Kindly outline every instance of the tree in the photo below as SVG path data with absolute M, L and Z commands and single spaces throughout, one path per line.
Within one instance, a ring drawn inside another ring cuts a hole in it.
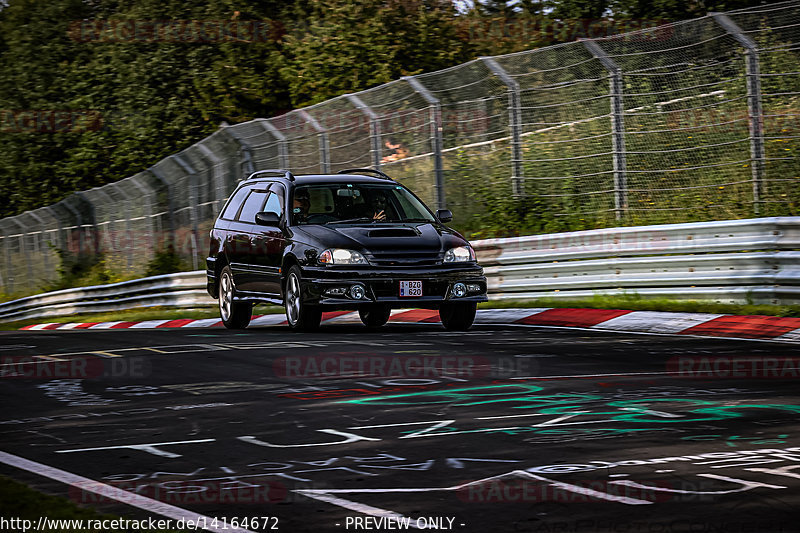
M 469 45 L 458 37 L 454 8 L 450 2 L 413 0 L 336 0 L 326 3 L 314 2 L 305 19 L 306 27 L 286 36 L 285 63 L 281 72 L 289 84 L 292 103 L 294 107 L 316 103 L 347 92 L 353 92 L 391 81 L 401 76 L 443 68 L 471 58 Z

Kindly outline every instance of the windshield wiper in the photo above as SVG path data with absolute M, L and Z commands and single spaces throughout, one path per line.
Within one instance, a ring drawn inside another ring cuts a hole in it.
M 368 217 L 361 217 L 357 218 L 341 220 L 338 220 L 326 222 L 325 224 L 340 224 L 345 223 L 368 222 L 373 222 L 373 219 Z
M 434 222 L 433 220 L 425 218 L 408 218 L 406 219 L 400 220 L 400 222 L 426 222 L 431 223 L 429 222 Z

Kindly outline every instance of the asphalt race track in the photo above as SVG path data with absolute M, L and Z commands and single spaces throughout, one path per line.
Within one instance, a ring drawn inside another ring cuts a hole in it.
M 477 326 L 468 333 L 448 333 L 438 324 L 395 324 L 373 333 L 354 325 L 325 325 L 318 334 L 296 334 L 283 327 L 229 331 L 218 329 L 0 332 L 2 474 L 109 512 L 138 517 L 158 514 L 158 503 L 210 518 L 226 518 L 241 531 L 329 532 L 348 531 L 394 531 L 408 527 L 469 532 L 800 532 L 800 408 L 797 347 L 781 343 L 522 326 Z M 30 471 L 78 474 L 69 484 Z

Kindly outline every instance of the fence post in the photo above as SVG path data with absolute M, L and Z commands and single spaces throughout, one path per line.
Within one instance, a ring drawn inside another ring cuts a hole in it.
M 36 239 L 38 246 L 38 252 L 44 264 L 44 268 L 46 272 L 50 272 L 50 265 L 49 258 L 44 249 L 44 237 L 45 229 L 44 231 L 45 224 L 44 220 L 37 214 L 33 211 L 29 211 L 28 214 L 32 218 L 39 224 L 40 230 Z
M 192 229 L 191 245 L 192 251 L 192 265 L 194 270 L 198 270 L 199 266 L 197 257 L 198 253 L 198 241 L 197 192 L 197 174 L 194 168 L 179 155 L 170 156 L 183 170 L 189 177 L 190 184 L 189 196 L 190 218 Z
M 320 122 L 304 109 L 299 109 L 297 112 L 307 123 L 311 125 L 318 134 L 321 172 L 324 174 L 330 173 L 330 155 L 328 133 L 326 129 L 319 123 Z
M 520 87 L 518 82 L 492 57 L 480 57 L 484 63 L 501 81 L 508 88 L 509 94 L 508 110 L 512 141 L 511 140 L 512 186 L 513 194 L 517 196 L 524 194 L 524 188 L 522 162 L 522 124 Z
M 130 212 L 128 209 L 124 209 L 125 215 L 125 229 L 126 235 L 121 240 L 119 234 L 115 235 L 116 241 L 118 244 L 125 243 L 132 243 L 132 234 L 130 216 Z M 133 247 L 128 247 L 126 254 L 126 262 L 128 271 L 130 272 L 132 268 L 133 254 L 138 253 L 138 251 L 133 249 Z M 124 197 L 127 202 L 131 202 L 132 198 L 126 192 L 119 182 L 114 182 L 112 185 L 117 192 Z
M 109 214 L 109 220 L 104 224 L 105 242 L 113 251 L 113 238 L 112 234 L 115 234 L 117 226 L 115 216 Z M 106 206 L 111 206 L 115 204 L 114 200 L 109 193 L 102 189 L 106 186 L 102 186 L 91 189 L 106 198 Z M 103 241 L 100 237 L 100 229 L 96 230 L 97 253 L 105 253 L 109 250 L 103 249 Z M 99 225 L 95 217 L 94 223 L 96 229 L 98 225 Z
M 227 190 L 223 173 L 218 167 L 223 161 L 223 159 L 216 155 L 211 149 L 200 142 L 196 146 L 201 153 L 211 162 L 211 166 L 214 177 L 215 201 L 215 213 L 219 213 L 221 210 L 225 200 L 227 197 Z
M 255 167 L 253 162 L 252 151 L 250 147 L 236 132 L 235 127 L 227 125 L 224 121 L 221 126 L 231 135 L 231 137 L 239 144 L 245 168 L 246 177 L 255 172 Z
M 167 200 L 168 222 L 169 229 L 163 241 L 164 249 L 168 249 L 170 245 L 174 246 L 175 230 L 176 232 L 175 221 L 175 208 L 172 188 L 159 169 L 154 166 L 148 169 L 151 174 L 163 185 L 166 190 Z
M 624 116 L 623 97 L 622 70 L 605 52 L 597 43 L 591 40 L 580 40 L 593 56 L 598 59 L 610 74 L 610 88 L 611 106 L 613 163 L 615 202 L 615 212 L 617 220 L 621 219 L 628 207 L 628 193 L 627 188 Z
M 381 137 L 381 129 L 378 115 L 355 94 L 346 94 L 345 97 L 370 120 L 370 133 L 372 161 L 376 170 L 380 170 L 381 166 L 381 147 L 380 143 Z
M 21 250 L 25 259 L 27 271 L 28 271 L 27 281 L 27 285 L 30 290 L 34 288 L 32 284 L 33 280 L 33 273 L 30 255 L 26 241 L 27 234 L 24 225 L 18 221 L 14 217 L 8 219 L 20 229 L 20 234 L 19 239 Z
M 763 113 L 758 46 L 733 20 L 723 13 L 709 13 L 714 20 L 740 44 L 745 48 L 746 64 L 746 81 L 748 101 L 748 118 L 750 138 L 751 164 L 751 171 L 753 183 L 753 207 L 755 216 L 760 216 L 763 191 L 763 182 L 765 175 L 765 152 L 763 126 Z
M 289 169 L 289 164 L 288 143 L 285 135 L 267 119 L 258 119 L 257 122 L 278 141 L 278 148 L 279 168 Z
M 8 242 L 9 236 L 5 224 L 0 224 L 0 228 L 2 228 L 3 238 L 2 236 L 3 247 L 5 258 L 5 275 L 2 281 L 4 286 L 5 292 L 9 295 L 13 293 L 14 283 L 14 277 L 12 274 L 12 267 L 10 243 Z
M 431 122 L 432 147 L 434 154 L 435 187 L 436 195 L 436 203 L 438 209 L 446 209 L 446 204 L 442 157 L 443 143 L 443 130 L 441 106 L 440 100 L 435 97 L 419 80 L 412 76 L 406 76 L 400 79 L 402 79 L 409 83 L 413 89 L 423 97 L 428 103 Z

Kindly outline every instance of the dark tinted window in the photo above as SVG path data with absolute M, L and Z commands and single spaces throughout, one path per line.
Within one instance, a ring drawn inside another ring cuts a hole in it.
M 256 213 L 262 211 L 268 192 L 261 190 L 254 190 L 247 198 L 237 220 L 241 222 L 250 223 L 254 223 Z
M 344 182 L 302 186 L 295 187 L 292 208 L 293 224 L 381 223 L 404 222 L 433 222 L 434 218 L 427 208 L 403 186 L 395 183 L 356 183 Z
M 250 190 L 248 187 L 243 187 L 236 192 L 225 208 L 220 218 L 230 220 L 234 219 L 242 203 Z

